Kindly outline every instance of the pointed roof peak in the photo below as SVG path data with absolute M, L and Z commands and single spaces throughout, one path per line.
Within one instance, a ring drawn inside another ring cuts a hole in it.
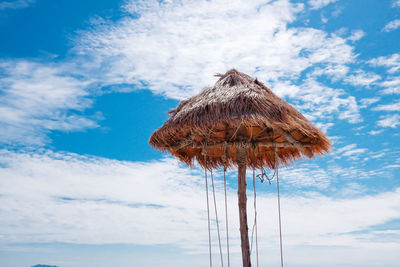
M 214 76 L 219 77 L 220 77 L 216 84 L 217 85 L 224 87 L 231 87 L 255 83 L 259 86 L 257 79 L 253 79 L 252 77 L 233 68 L 232 68 L 224 74 L 219 73 Z

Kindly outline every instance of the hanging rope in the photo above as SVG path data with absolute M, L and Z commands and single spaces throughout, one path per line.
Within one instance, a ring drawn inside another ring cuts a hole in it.
M 278 202 L 278 207 L 279 225 L 280 243 L 280 249 L 281 263 L 281 267 L 283 267 L 283 258 L 282 239 L 282 235 L 281 218 L 280 199 L 279 182 L 279 178 L 277 162 L 277 150 L 275 146 L 274 148 L 274 166 L 276 173 L 277 186 Z
M 254 201 L 254 224 L 253 229 L 255 229 L 255 233 L 256 247 L 256 259 L 257 267 L 259 266 L 258 249 L 258 233 L 257 218 L 257 214 L 256 197 L 255 179 L 255 170 L 253 167 L 253 183 Z
M 220 234 L 219 226 L 218 215 L 216 203 L 215 191 L 213 175 L 212 169 L 211 168 L 210 175 L 211 173 L 212 188 L 213 194 L 214 206 L 216 222 L 217 230 L 218 235 L 219 247 L 221 262 L 222 267 L 224 266 L 223 259 L 221 243 Z
M 255 230 L 256 242 L 256 257 L 257 267 L 259 266 L 258 255 L 258 236 L 257 217 L 256 196 L 255 181 L 255 168 L 253 168 L 253 182 L 254 202 L 253 201 L 254 208 L 254 221 L 252 229 L 251 240 L 251 244 L 250 253 L 252 253 L 253 242 L 253 238 L 254 232 Z M 256 159 L 255 152 L 255 147 L 253 147 L 253 159 L 254 163 Z
M 228 216 L 227 199 L 226 181 L 226 167 L 224 167 L 224 185 L 225 203 L 225 212 L 226 230 L 226 235 L 227 249 L 228 263 L 228 267 L 230 267 L 230 260 L 229 243 L 229 235 L 228 220 Z
M 209 204 L 208 187 L 207 170 L 208 169 L 204 168 L 205 181 L 206 189 L 207 211 L 208 221 L 208 228 L 209 246 L 209 263 L 210 267 L 212 267 L 212 260 L 211 243 L 211 238 L 210 221 L 210 217 Z M 204 161 L 206 162 L 206 154 L 203 148 Z

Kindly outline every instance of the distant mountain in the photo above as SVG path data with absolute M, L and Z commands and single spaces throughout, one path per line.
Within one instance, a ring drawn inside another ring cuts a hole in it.
M 48 265 L 38 264 L 30 267 L 57 267 L 59 266 L 53 265 Z

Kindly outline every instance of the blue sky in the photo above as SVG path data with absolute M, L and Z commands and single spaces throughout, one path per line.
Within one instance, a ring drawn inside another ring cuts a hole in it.
M 285 260 L 288 266 L 399 266 L 400 234 L 400 147 L 399 142 L 400 114 L 400 1 L 347 0 L 269 1 L 141 1 L 9 0 L 0 2 L 0 186 L 0 266 L 31 266 L 39 263 L 64 266 L 208 266 L 206 217 L 203 171 L 196 167 L 192 169 L 148 146 L 149 135 L 168 118 L 167 112 L 184 99 L 215 83 L 214 75 L 235 68 L 261 80 L 278 95 L 294 106 L 329 136 L 333 143 L 333 151 L 322 158 L 301 161 L 281 170 L 282 207 Z M 264 266 L 278 266 L 279 250 L 275 186 L 257 183 L 260 259 Z M 240 264 L 235 171 L 231 170 L 228 176 L 228 194 L 233 266 Z M 221 213 L 223 206 L 223 187 L 221 173 L 216 173 L 217 202 Z M 216 245 L 213 260 L 218 261 Z M 212 225 L 215 246 L 215 224 Z

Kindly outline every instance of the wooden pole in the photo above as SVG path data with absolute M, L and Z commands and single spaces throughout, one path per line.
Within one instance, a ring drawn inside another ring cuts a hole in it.
M 251 267 L 250 254 L 250 250 L 248 233 L 247 216 L 247 207 L 246 184 L 246 164 L 247 152 L 246 148 L 242 147 L 238 147 L 236 157 L 237 157 L 238 171 L 238 196 L 239 216 L 240 222 L 241 244 L 243 267 Z

